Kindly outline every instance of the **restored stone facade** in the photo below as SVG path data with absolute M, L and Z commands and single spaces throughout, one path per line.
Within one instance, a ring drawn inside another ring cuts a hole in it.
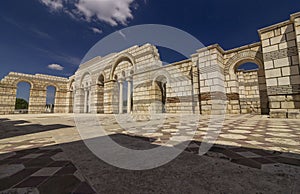
M 17 88 L 17 84 L 20 82 L 25 82 L 29 83 L 31 87 L 30 90 L 29 108 L 28 112 L 33 114 L 38 113 L 45 113 L 46 98 L 47 86 L 53 86 L 56 88 L 55 103 L 55 113 L 66 113 L 67 101 L 66 97 L 67 95 L 67 87 L 69 82 L 67 78 L 64 78 L 53 76 L 39 74 L 33 75 L 11 72 L 1 80 L 0 89 L 0 114 L 13 114 L 15 109 L 16 96 Z
M 141 113 L 146 114 L 150 112 L 165 113 L 222 114 L 222 113 L 237 114 L 251 113 L 256 114 L 268 114 L 275 118 L 300 118 L 300 70 L 299 66 L 300 54 L 300 13 L 291 15 L 290 20 L 259 30 L 260 42 L 234 49 L 225 51 L 218 45 L 212 45 L 197 51 L 189 59 L 164 66 L 162 65 L 157 48 L 153 45 L 147 44 L 140 46 L 134 46 L 118 53 L 113 53 L 104 57 L 97 57 L 81 65 L 75 74 L 68 79 L 44 75 L 29 75 L 17 73 L 11 73 L 0 81 L 0 114 L 13 114 L 16 92 L 16 85 L 21 81 L 25 81 L 31 84 L 29 113 L 43 113 L 46 97 L 45 87 L 52 85 L 56 87 L 55 112 L 70 113 L 103 113 L 107 114 L 118 113 Z M 248 61 L 257 64 L 258 70 L 242 71 L 237 68 Z

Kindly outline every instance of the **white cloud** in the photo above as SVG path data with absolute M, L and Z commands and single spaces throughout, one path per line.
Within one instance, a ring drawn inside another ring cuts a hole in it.
M 80 0 L 76 1 L 64 0 L 38 0 L 41 2 L 52 10 L 60 10 L 74 18 L 79 18 L 89 22 L 93 21 L 93 20 L 106 22 L 112 26 L 116 26 L 120 24 L 125 25 L 128 23 L 128 20 L 133 19 L 132 11 L 131 11 L 134 7 L 132 5 L 135 0 Z
M 50 64 L 49 66 L 48 64 L 48 68 L 54 70 L 55 70 L 61 71 L 65 68 L 60 65 L 56 64 Z
M 101 34 L 102 32 L 102 30 L 98 28 L 94 27 L 91 27 L 93 28 L 89 28 L 96 34 Z
M 58 10 L 63 8 L 63 0 L 40 0 L 40 2 L 47 6 L 52 10 Z

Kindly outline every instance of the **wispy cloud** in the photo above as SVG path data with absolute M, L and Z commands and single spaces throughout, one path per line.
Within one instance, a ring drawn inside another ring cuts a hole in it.
M 18 28 L 23 29 L 23 26 L 18 22 L 11 18 L 6 17 L 2 17 L 2 18 L 5 22 Z
M 62 71 L 64 68 L 64 67 L 58 64 L 52 64 L 48 65 L 48 68 L 54 70 Z
M 89 28 L 96 34 L 101 34 L 103 31 L 100 29 L 95 27 L 91 27 L 93 28 Z
M 135 0 L 79 0 L 75 1 L 65 0 L 38 0 L 42 3 L 48 7 L 52 11 L 61 11 L 67 14 L 73 18 L 77 18 L 82 19 L 88 22 L 95 21 L 102 21 L 107 23 L 112 26 L 116 26 L 120 24 L 127 25 L 129 19 L 133 19 L 132 9 L 137 9 L 137 4 L 133 4 Z
M 2 18 L 6 23 L 10 23 L 9 24 L 14 26 L 29 34 L 34 34 L 39 37 L 43 39 L 53 39 L 53 37 L 47 33 L 42 31 L 37 28 L 33 26 L 30 27 L 29 25 L 16 21 L 15 19 L 6 17 L 2 17 Z
M 120 30 L 117 32 L 125 39 L 126 39 L 126 35 Z
M 46 39 L 52 39 L 54 38 L 47 33 L 42 31 L 41 31 L 36 28 L 30 28 L 30 31 L 35 34 L 41 38 Z
M 77 66 L 81 63 L 81 59 L 77 57 L 66 54 L 62 52 L 58 52 L 52 51 L 42 48 L 32 45 L 31 44 L 31 48 L 33 48 L 44 55 L 45 55 L 49 58 L 50 58 L 56 61 L 60 61 L 71 64 L 75 66 Z

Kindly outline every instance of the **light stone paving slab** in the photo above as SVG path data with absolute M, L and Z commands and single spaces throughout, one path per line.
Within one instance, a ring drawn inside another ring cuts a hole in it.
M 219 149 L 225 147 L 233 150 L 219 154 L 209 154 L 215 155 L 214 159 L 223 158 L 228 158 L 234 163 L 245 165 L 243 160 L 248 157 L 255 161 L 257 156 L 263 156 L 255 152 L 269 151 L 275 154 L 279 151 L 281 157 L 291 163 L 294 162 L 290 159 L 295 159 L 299 160 L 299 136 L 295 136 L 295 131 L 293 127 L 297 126 L 297 131 L 300 126 L 300 121 L 294 120 L 293 126 L 290 126 L 289 123 L 282 123 L 285 128 L 280 127 L 277 132 L 274 127 L 269 131 L 269 125 L 275 120 L 256 116 L 252 116 L 248 118 L 245 116 L 231 116 L 225 120 L 222 130 L 222 134 L 216 139 L 215 146 Z M 89 162 L 83 163 L 79 160 L 84 160 L 90 157 L 89 155 L 80 155 L 85 153 L 81 151 L 81 144 L 77 146 L 81 139 L 71 115 L 63 115 L 56 117 L 44 116 L 43 121 L 43 125 L 61 124 L 68 125 L 68 127 L 64 127 L 53 130 L 38 132 L 32 134 L 28 134 L 0 139 L 0 145 L 5 145 L 0 151 L 9 152 L 16 149 L 26 150 L 27 146 L 31 146 L 35 144 L 42 147 L 39 143 L 46 143 L 44 145 L 58 144 L 63 147 L 70 147 L 66 150 L 66 154 L 71 153 L 67 156 L 76 162 L 80 168 L 84 169 L 85 175 L 92 176 L 92 173 L 99 178 L 96 180 L 102 180 L 96 172 L 91 170 L 92 166 Z M 150 128 L 155 129 L 156 133 L 146 133 L 145 137 L 149 135 L 157 140 L 154 144 L 161 145 L 170 140 L 175 140 L 178 142 L 186 140 L 186 134 L 191 133 L 188 130 L 175 128 L 179 125 L 176 117 L 173 116 L 166 119 L 164 122 L 169 124 L 164 125 L 163 129 L 158 129 L 151 125 Z M 194 138 L 195 142 L 188 149 L 192 152 L 197 153 L 197 144 L 203 140 L 204 136 L 208 134 L 205 127 L 208 123 L 208 120 L 202 120 L 197 123 L 199 127 L 196 132 Z M 292 174 L 293 169 L 298 166 L 289 165 L 291 170 L 284 168 L 280 171 L 274 167 L 262 167 L 266 164 L 261 164 L 262 169 L 266 169 L 266 173 L 274 173 L 276 174 L 261 174 L 257 177 L 254 176 L 256 180 L 271 180 L 271 177 L 277 176 L 276 173 L 283 173 Z M 110 116 L 99 115 L 99 118 L 103 123 L 108 131 L 118 129 L 116 135 L 128 133 L 117 124 L 110 124 L 115 122 L 115 119 Z M 20 119 L 24 119 L 34 124 L 39 120 L 33 116 L 25 115 L 23 118 L 12 116 L 5 116 L 13 121 Z M 131 131 L 134 136 L 136 133 L 140 135 L 147 131 L 138 131 L 144 127 L 148 127 L 141 124 Z M 253 122 L 252 129 L 241 129 L 239 126 L 245 127 L 246 122 Z M 279 159 L 274 156 L 265 158 L 263 160 L 279 162 Z M 61 156 L 58 154 L 52 156 L 53 160 L 66 160 Z M 243 159 L 236 158 L 232 152 L 240 154 Z M 292 134 L 289 136 L 278 138 L 277 136 L 284 134 Z M 291 181 L 291 186 L 294 179 L 286 177 L 283 177 L 287 180 Z M 242 173 L 252 173 L 252 171 L 246 170 Z M 56 142 L 47 144 L 46 140 Z M 213 166 L 212 168 L 219 168 L 222 172 L 221 167 Z M 20 142 L 26 142 L 26 145 L 21 145 Z M 292 131 L 282 131 L 282 129 L 288 129 Z M 232 151 L 236 149 L 247 149 L 242 151 L 240 150 Z M 268 177 L 267 179 L 262 178 L 261 175 Z M 185 122 L 186 127 L 191 123 Z M 175 127 L 169 123 L 176 123 Z M 195 155 L 190 158 L 199 157 L 200 156 Z M 182 174 L 185 169 L 180 169 Z M 4 133 L 10 134 L 9 130 Z M 202 173 L 209 173 L 206 170 Z M 18 129 L 16 125 L 13 129 Z M 235 169 L 234 164 L 231 168 Z M 216 130 L 211 132 L 217 133 Z M 245 133 L 245 131 L 250 132 L 252 133 Z M 164 137 L 169 139 L 163 140 Z M 260 130 L 255 130 L 259 127 Z M 99 186 L 102 184 L 98 182 Z M 244 180 L 248 180 L 246 177 Z
M 31 175 L 31 176 L 35 177 L 35 176 L 39 177 L 43 177 L 44 176 L 48 177 L 53 175 L 61 169 L 61 167 L 45 167 L 47 168 L 43 168 Z

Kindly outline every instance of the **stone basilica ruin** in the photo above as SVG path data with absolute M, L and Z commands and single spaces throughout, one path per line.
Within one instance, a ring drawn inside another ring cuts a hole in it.
M 121 113 L 148 113 L 149 111 L 157 113 L 220 114 L 224 113 L 231 114 L 266 114 L 273 118 L 300 118 L 300 69 L 299 65 L 300 55 L 300 13 L 291 15 L 290 20 L 259 30 L 260 42 L 225 51 L 218 45 L 212 45 L 196 51 L 189 59 L 163 66 L 161 62 L 157 48 L 153 45 L 147 44 L 140 46 L 134 46 L 118 53 L 113 53 L 107 56 L 94 58 L 80 66 L 76 73 L 68 79 L 60 77 L 39 74 L 33 75 L 11 72 L 0 81 L 0 114 L 14 114 L 15 108 L 17 85 L 20 81 L 30 83 L 29 113 L 44 113 L 46 102 L 46 86 L 52 86 L 56 88 L 54 113 L 99 113 L 104 114 Z M 240 65 L 248 62 L 255 63 L 259 68 L 247 71 L 239 69 Z

